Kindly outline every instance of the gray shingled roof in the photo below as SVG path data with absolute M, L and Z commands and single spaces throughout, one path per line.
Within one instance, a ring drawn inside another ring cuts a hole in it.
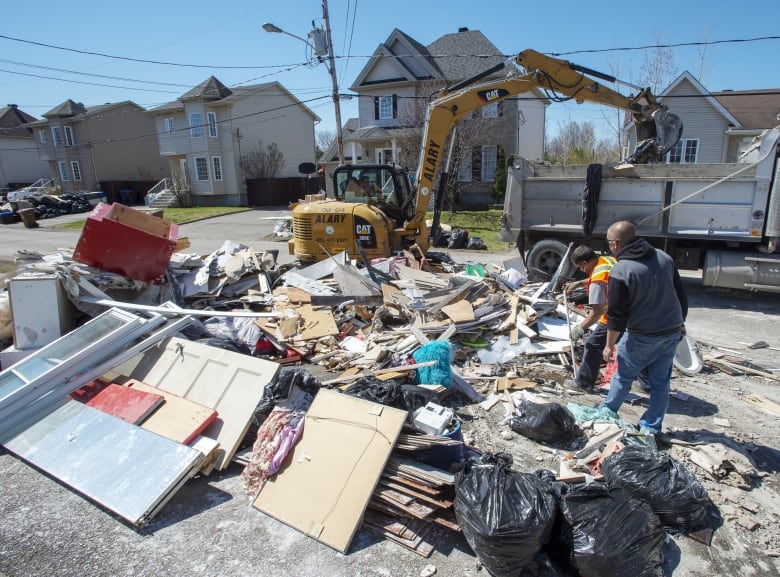
M 398 33 L 398 34 L 403 36 L 418 53 L 427 60 L 430 65 L 443 74 L 440 69 L 435 58 L 433 58 L 427 47 L 399 29 L 395 29 Z
M 772 128 L 780 124 L 780 89 L 762 89 L 760 90 L 734 91 L 730 90 L 711 93 L 730 113 L 738 119 L 744 129 L 761 129 Z
M 32 129 L 23 125 L 36 121 L 36 118 L 22 111 L 14 105 L 10 105 L 5 107 L 0 108 L 0 137 L 28 137 L 32 135 Z
M 479 31 L 464 31 L 443 36 L 427 46 L 429 54 L 434 57 L 437 64 L 448 83 L 468 78 L 506 60 L 505 56 Z
M 55 117 L 69 117 L 85 113 L 86 109 L 82 103 L 77 103 L 70 99 L 69 99 L 42 115 L 46 118 Z
M 203 82 L 181 96 L 179 100 L 184 100 L 197 98 L 208 99 L 221 99 L 231 95 L 232 91 L 228 88 L 214 76 L 211 76 Z

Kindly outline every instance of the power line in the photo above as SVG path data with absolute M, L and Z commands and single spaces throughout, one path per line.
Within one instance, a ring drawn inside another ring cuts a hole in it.
M 609 52 L 628 51 L 642 50 L 664 48 L 671 48 L 713 45 L 735 43 L 743 43 L 770 40 L 780 40 L 780 36 L 765 36 L 760 37 L 741 39 L 735 39 L 708 41 L 690 42 L 648 45 L 635 47 L 624 47 L 597 49 L 589 49 L 557 53 L 555 52 L 549 52 L 548 54 L 555 57 L 576 54 Z

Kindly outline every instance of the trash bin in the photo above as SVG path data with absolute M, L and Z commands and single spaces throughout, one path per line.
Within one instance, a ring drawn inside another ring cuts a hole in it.
M 23 223 L 26 228 L 35 228 L 39 226 L 36 221 L 35 210 L 34 208 L 25 208 L 18 211 Z

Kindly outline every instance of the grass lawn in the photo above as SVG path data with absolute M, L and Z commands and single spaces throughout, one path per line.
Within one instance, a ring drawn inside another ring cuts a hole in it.
M 245 207 L 191 207 L 187 208 L 168 208 L 164 209 L 163 219 L 178 224 L 184 224 L 208 218 L 249 210 L 252 210 Z M 75 221 L 70 223 L 64 223 L 55 227 L 61 229 L 73 229 L 78 230 L 82 229 L 86 221 L 86 212 L 84 220 Z
M 502 210 L 460 211 L 454 213 L 447 211 L 441 212 L 440 222 L 453 228 L 457 227 L 466 229 L 469 233 L 469 237 L 480 237 L 487 246 L 489 251 L 502 251 L 507 249 L 508 244 L 498 240 L 498 234 L 500 226 Z M 433 213 L 429 212 L 426 218 L 430 221 L 433 217 Z

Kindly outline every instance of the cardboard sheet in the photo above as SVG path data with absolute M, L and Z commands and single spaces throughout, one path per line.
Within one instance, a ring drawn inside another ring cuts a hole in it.
M 253 503 L 254 507 L 303 532 L 343 553 L 348 549 L 406 418 L 406 412 L 322 388 L 317 394 L 306 416 L 303 433 L 292 454 L 278 474 L 270 479 Z

